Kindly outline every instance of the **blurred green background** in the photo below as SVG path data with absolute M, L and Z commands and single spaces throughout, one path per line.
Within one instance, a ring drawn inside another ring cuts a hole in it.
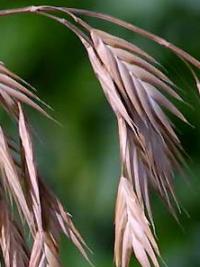
M 114 209 L 118 178 L 120 172 L 118 151 L 117 128 L 114 116 L 93 73 L 85 51 L 76 37 L 63 26 L 45 18 L 34 15 L 18 15 L 12 17 L 0 18 L 0 58 L 9 68 L 29 82 L 38 89 L 38 95 L 56 110 L 51 114 L 65 126 L 59 127 L 27 107 L 27 111 L 35 128 L 36 154 L 40 171 L 50 186 L 61 199 L 68 211 L 72 214 L 76 225 L 94 253 L 92 257 L 96 267 L 108 267 L 113 266 L 114 216 Z M 191 107 L 181 106 L 181 110 L 195 127 L 186 126 L 174 119 L 180 138 L 188 155 L 187 161 L 189 166 L 188 179 L 188 184 L 180 177 L 176 177 L 177 194 L 183 207 L 189 212 L 190 218 L 183 212 L 180 216 L 180 226 L 175 222 L 157 196 L 152 195 L 153 209 L 161 252 L 166 264 L 171 267 L 195 267 L 200 266 L 200 155 L 200 102 L 192 78 L 184 65 L 172 54 L 151 42 L 125 30 L 114 27 L 110 24 L 100 23 L 95 20 L 89 20 L 94 26 L 103 28 L 113 33 L 117 33 L 140 46 L 157 58 L 167 69 L 171 78 L 183 89 L 182 95 L 190 103 Z M 74 0 L 62 1 L 40 1 L 0 0 L 0 9 L 30 5 L 47 4 L 72 7 L 85 8 L 108 13 L 126 20 L 155 33 L 165 38 L 184 49 L 196 57 L 200 59 L 200 0 L 114 0 L 78 1 Z M 63 238 L 61 244 L 61 255 L 63 266 L 84 267 L 88 265 L 70 243 Z M 13 125 L 2 110 L 0 114 L 1 123 L 7 126 L 8 131 L 13 131 Z M 133 260 L 133 267 L 137 265 Z

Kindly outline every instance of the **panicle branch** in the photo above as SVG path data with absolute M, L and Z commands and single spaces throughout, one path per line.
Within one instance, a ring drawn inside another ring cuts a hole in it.
M 170 99 L 173 98 L 184 103 L 184 101 L 176 91 L 176 86 L 161 69 L 157 60 L 139 47 L 125 40 L 94 28 L 79 16 L 92 17 L 109 22 L 129 30 L 154 42 L 168 49 L 185 62 L 196 83 L 198 90 L 200 90 L 200 81 L 193 68 L 200 69 L 200 61 L 196 59 L 186 52 L 164 39 L 129 23 L 105 14 L 80 9 L 49 6 L 31 6 L 17 9 L 0 11 L 0 16 L 5 16 L 22 13 L 34 13 L 48 17 L 62 24 L 75 33 L 83 44 L 88 54 L 89 59 L 106 97 L 116 116 L 118 124 L 121 161 L 121 173 L 116 204 L 115 223 L 115 260 L 117 267 L 128 267 L 131 256 L 133 253 L 142 267 L 159 266 L 160 253 L 151 229 L 154 225 L 149 193 L 150 189 L 154 189 L 161 197 L 177 220 L 177 209 L 180 211 L 173 184 L 175 170 L 181 172 L 184 164 L 183 149 L 176 133 L 175 127 L 164 111 L 167 110 L 185 123 L 188 123 L 183 114 L 177 108 Z M 38 104 L 45 104 L 30 90 L 30 86 L 8 70 L 4 65 L 0 63 L 0 105 L 17 121 L 19 128 L 20 148 L 13 147 L 1 128 L 0 135 L 0 161 L 3 190 L 9 193 L 16 202 L 28 225 L 34 239 L 32 250 L 28 257 L 20 247 L 20 262 L 29 261 L 29 267 L 42 266 L 60 266 L 58 254 L 58 241 L 60 232 L 64 232 L 78 248 L 86 259 L 89 260 L 85 250 L 86 245 L 82 238 L 75 228 L 70 217 L 56 197 L 49 190 L 39 175 L 36 166 L 29 124 L 24 114 L 22 104 L 26 104 L 37 110 L 49 118 L 48 113 Z M 13 245 L 16 237 L 12 237 L 14 241 L 5 241 L 5 236 L 1 235 L 0 241 L 6 265 L 11 261 L 4 244 Z M 21 162 L 16 162 L 13 156 L 14 152 L 20 154 Z M 6 212 L 6 219 L 13 228 L 9 217 Z M 148 218 L 151 223 L 149 226 Z M 6 237 L 11 240 L 10 236 Z

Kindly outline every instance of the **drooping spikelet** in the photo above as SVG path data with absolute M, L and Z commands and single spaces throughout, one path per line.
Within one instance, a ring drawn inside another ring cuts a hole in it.
M 159 250 L 157 246 L 156 242 L 152 234 L 148 221 L 146 217 L 143 209 L 138 201 L 137 197 L 132 189 L 132 185 L 130 181 L 126 178 L 122 176 L 120 179 L 118 190 L 116 205 L 115 230 L 115 257 L 116 265 L 122 267 L 128 267 L 131 255 L 133 251 L 138 261 L 142 266 L 146 266 L 150 267 L 152 262 L 155 267 L 160 266 L 157 260 L 157 256 L 159 256 Z
M 89 25 L 78 16 L 82 15 L 97 18 L 120 26 L 149 39 L 170 50 L 185 62 L 193 76 L 199 89 L 200 82 L 192 67 L 200 68 L 200 62 L 181 49 L 160 37 L 121 20 L 108 15 L 85 10 L 48 6 L 36 6 L 4 11 L 0 11 L 0 16 L 21 13 L 36 13 L 50 18 L 64 25 L 75 33 L 86 48 L 90 61 L 107 99 L 115 114 L 118 122 L 121 162 L 121 175 L 118 190 L 115 219 L 115 260 L 117 267 L 128 267 L 131 256 L 133 252 L 142 267 L 159 266 L 158 258 L 160 255 L 159 250 L 152 233 L 153 219 L 149 197 L 149 188 L 155 189 L 167 204 L 172 213 L 176 218 L 176 210 L 174 202 L 179 209 L 173 186 L 174 170 L 180 171 L 184 161 L 182 155 L 182 147 L 175 131 L 175 127 L 166 114 L 165 109 L 183 121 L 187 123 L 185 118 L 172 102 L 171 98 L 182 101 L 181 97 L 177 94 L 173 83 L 161 70 L 158 63 L 154 58 L 137 46 L 120 38 L 94 28 Z M 85 244 L 73 225 L 70 218 L 57 199 L 47 188 L 38 174 L 34 162 L 33 152 L 28 124 L 24 116 L 21 104 L 25 103 L 40 111 L 47 116 L 49 115 L 34 102 L 39 100 L 36 96 L 25 88 L 25 84 L 17 77 L 8 71 L 4 66 L 0 64 L 0 103 L 10 114 L 14 115 L 19 123 L 19 133 L 21 141 L 21 149 L 16 151 L 21 155 L 21 163 L 15 163 L 10 150 L 16 150 L 1 131 L 2 156 L 10 162 L 4 163 L 1 159 L 1 168 L 4 175 L 3 183 L 5 190 L 10 191 L 13 197 L 22 211 L 35 240 L 33 247 L 30 266 L 37 266 L 44 261 L 49 266 L 59 266 L 57 251 L 57 245 L 58 232 L 63 231 L 75 244 L 87 259 L 84 249 Z M 23 189 L 18 177 L 18 172 L 23 173 Z M 76 23 L 72 23 L 63 17 L 63 14 L 72 18 Z M 15 183 L 15 187 L 11 182 L 11 173 Z M 28 194 L 24 196 L 24 187 Z M 149 218 L 151 226 L 147 223 Z M 50 214 L 49 218 L 44 214 Z M 62 13 L 62 17 L 57 15 Z
M 2 64 L 0 64 L 0 105 L 7 111 L 10 116 L 16 119 L 19 129 L 20 148 L 16 142 L 5 134 L 2 128 L 0 128 L 0 148 L 1 192 L 0 196 L 1 200 L 0 229 L 0 244 L 4 261 L 5 267 L 16 267 L 21 266 L 28 267 L 37 267 L 41 266 L 56 267 L 60 267 L 59 252 L 59 237 L 62 232 L 70 239 L 88 261 L 89 261 L 86 251 L 85 252 L 86 245 L 82 238 L 72 223 L 71 217 L 64 209 L 62 205 L 44 183 L 42 179 L 39 175 L 36 167 L 29 122 L 25 117 L 22 105 L 27 104 L 40 112 L 50 118 L 50 117 L 35 101 L 43 103 L 37 96 L 26 88 L 27 84 L 11 72 Z M 29 254 L 23 232 L 18 229 L 23 229 L 21 222 L 26 221 L 32 236 L 33 245 Z M 17 207 L 20 215 L 24 219 L 16 223 L 12 217 L 12 203 L 13 199 Z

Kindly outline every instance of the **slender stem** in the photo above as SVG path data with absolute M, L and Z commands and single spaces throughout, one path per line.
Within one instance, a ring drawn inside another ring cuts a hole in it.
M 172 44 L 163 38 L 160 37 L 141 28 L 131 24 L 122 20 L 109 15 L 91 11 L 79 9 L 71 8 L 67 8 L 48 6 L 31 6 L 27 7 L 7 10 L 1 10 L 0 12 L 0 16 L 4 16 L 22 13 L 39 13 L 39 11 L 49 12 L 50 11 L 63 11 L 65 10 L 71 17 L 71 13 L 75 14 L 84 15 L 97 18 L 103 20 L 113 23 L 134 32 L 155 42 L 169 49 L 179 56 L 193 65 L 200 69 L 200 61 L 196 59 L 183 50 Z M 80 24 L 81 24 L 81 20 L 76 20 L 76 16 L 75 18 L 75 22 L 76 21 Z
M 73 18 L 74 21 L 80 25 L 85 29 L 90 32 L 92 29 L 92 27 L 87 23 L 78 17 L 74 15 L 75 14 L 71 12 L 67 9 L 69 8 L 58 7 L 54 7 L 53 9 L 51 8 L 50 11 L 56 11 L 54 10 L 58 11 L 63 12 Z M 46 8 L 50 8 L 51 7 L 48 7 Z
M 110 22 L 120 26 L 136 33 L 153 41 L 169 49 L 179 56 L 195 66 L 200 69 L 200 61 L 196 59 L 189 54 L 183 50 L 172 44 L 163 38 L 160 37 L 143 29 L 129 23 L 122 20 L 109 15 L 91 11 L 79 9 L 71 8 L 67 8 L 65 9 L 75 14 L 83 15 L 93 17 Z
M 90 38 L 85 34 L 81 31 L 74 25 L 68 21 L 66 19 L 55 16 L 45 12 L 37 11 L 36 13 L 50 18 L 62 24 L 72 31 L 75 35 L 79 37 L 79 39 L 84 40 L 89 44 L 92 45 Z
M 83 26 L 84 24 L 84 22 L 80 19 L 77 17 L 69 11 L 62 10 L 62 8 L 50 6 L 28 6 L 30 7 L 18 8 L 16 9 L 0 10 L 0 16 L 6 16 L 18 14 L 29 13 L 33 13 L 45 16 L 50 18 L 64 25 L 73 32 L 80 38 L 78 39 L 85 40 L 88 44 L 92 45 L 90 40 L 86 34 L 85 34 L 81 31 L 74 25 L 68 21 L 66 19 L 51 15 L 52 14 L 46 13 L 49 12 L 62 11 L 67 14 L 71 16 L 76 22 Z M 85 23 L 86 24 L 85 29 L 87 26 L 87 24 Z M 89 29 L 89 25 L 88 28 L 86 29 Z
M 33 13 L 39 10 L 41 8 L 38 6 L 30 6 L 26 7 L 13 9 L 4 10 L 0 10 L 0 16 L 5 16 L 17 14 L 22 13 L 20 14 L 25 13 Z

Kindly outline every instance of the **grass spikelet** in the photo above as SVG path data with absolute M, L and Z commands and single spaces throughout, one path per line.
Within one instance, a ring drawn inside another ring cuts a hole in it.
M 154 237 L 151 231 L 154 225 L 149 192 L 151 187 L 158 193 L 176 219 L 177 219 L 177 209 L 180 211 L 174 188 L 174 170 L 181 171 L 184 164 L 183 149 L 176 132 L 175 126 L 166 114 L 166 110 L 185 123 L 188 123 L 184 116 L 172 101 L 171 98 L 184 102 L 180 95 L 176 91 L 176 86 L 161 69 L 157 60 L 137 46 L 123 39 L 106 32 L 94 28 L 81 18 L 82 15 L 106 21 L 124 28 L 148 39 L 171 51 L 185 63 L 193 77 L 199 90 L 199 79 L 195 72 L 195 68 L 200 69 L 200 62 L 189 54 L 166 40 L 129 23 L 105 14 L 80 9 L 49 6 L 32 6 L 10 10 L 0 11 L 0 16 L 4 16 L 22 13 L 35 13 L 49 18 L 63 25 L 69 29 L 77 36 L 84 46 L 96 76 L 115 115 L 118 123 L 121 163 L 121 175 L 118 190 L 115 219 L 115 261 L 117 267 L 128 267 L 131 256 L 133 253 L 142 267 L 159 267 L 160 253 Z M 11 72 L 2 64 L 0 64 L 0 105 L 19 123 L 19 136 L 21 140 L 21 148 L 14 146 L 0 128 L 0 163 L 4 193 L 8 192 L 15 201 L 23 214 L 32 234 L 33 240 L 33 245 L 28 267 L 44 266 L 60 266 L 59 259 L 59 236 L 62 232 L 72 241 L 89 262 L 85 243 L 73 224 L 70 215 L 66 212 L 56 196 L 47 187 L 40 176 L 36 167 L 29 125 L 24 115 L 23 104 L 27 104 L 48 117 L 48 113 L 39 105 L 43 103 L 30 88 L 27 83 Z M 19 154 L 22 162 L 17 162 L 13 156 L 13 152 Z M 3 252 L 4 261 L 7 262 L 7 258 Z M 6 263 L 6 267 L 11 266 Z

